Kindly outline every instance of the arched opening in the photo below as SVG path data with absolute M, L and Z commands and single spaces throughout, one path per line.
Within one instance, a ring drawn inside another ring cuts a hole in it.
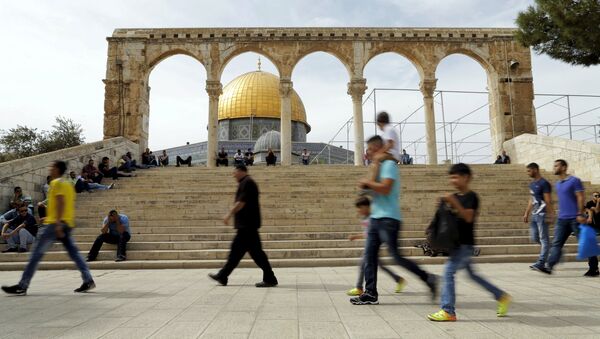
M 437 83 L 435 97 L 436 135 L 438 143 L 438 161 L 449 160 L 453 163 L 461 162 L 470 163 L 489 163 L 492 158 L 492 151 L 490 125 L 490 112 L 488 86 L 488 78 L 485 67 L 472 56 L 463 54 L 450 54 L 441 60 L 437 67 L 436 72 Z
M 293 69 L 292 78 L 294 90 L 298 93 L 305 107 L 307 123 L 311 126 L 310 132 L 307 136 L 307 144 L 292 144 L 292 151 L 299 153 L 306 147 L 311 153 L 311 161 L 322 163 L 342 163 L 353 164 L 354 136 L 351 120 L 353 114 L 351 97 L 347 94 L 349 77 L 347 68 L 338 58 L 329 53 L 317 51 L 303 56 L 296 64 Z M 328 144 L 336 147 L 327 147 Z
M 197 60 L 187 55 L 177 54 L 163 59 L 154 65 L 148 77 L 149 95 L 148 139 L 149 148 L 155 152 L 165 149 L 170 150 L 180 146 L 207 141 L 208 102 L 208 96 L 205 91 L 206 73 L 204 66 Z M 184 153 L 169 154 L 172 158 L 178 155 L 184 155 Z M 201 159 L 192 159 L 196 162 Z
M 390 115 L 391 121 L 399 137 L 400 149 L 405 149 L 412 158 L 414 163 L 426 163 L 427 146 L 426 148 L 423 102 L 423 98 L 419 89 L 420 75 L 414 64 L 407 58 L 397 53 L 388 52 L 380 54 L 369 60 L 363 72 L 367 82 L 368 89 L 363 99 L 363 106 L 365 139 L 374 134 L 381 134 L 375 123 L 375 117 L 378 111 L 387 111 Z

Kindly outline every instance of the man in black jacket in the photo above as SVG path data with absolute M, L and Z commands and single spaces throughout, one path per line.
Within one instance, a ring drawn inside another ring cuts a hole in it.
M 263 271 L 263 280 L 255 285 L 257 287 L 272 287 L 277 286 L 278 282 L 272 270 L 271 266 L 265 253 L 262 249 L 260 238 L 258 231 L 261 225 L 261 218 L 259 202 L 259 192 L 258 187 L 254 180 L 249 176 L 245 165 L 237 165 L 234 170 L 233 176 L 239 184 L 235 198 L 235 204 L 228 214 L 224 218 L 224 224 L 229 225 L 231 217 L 234 217 L 234 226 L 237 231 L 236 235 L 231 245 L 231 248 L 227 262 L 223 268 L 216 274 L 209 274 L 209 277 L 226 287 L 228 281 L 228 277 L 237 266 L 247 251 L 254 261 Z

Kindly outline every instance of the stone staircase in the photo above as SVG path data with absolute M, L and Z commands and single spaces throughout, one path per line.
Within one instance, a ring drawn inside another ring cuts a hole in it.
M 74 236 L 82 253 L 86 255 L 99 231 L 102 220 L 109 210 L 115 209 L 129 216 L 133 235 L 128 247 L 128 261 L 115 264 L 115 245 L 105 244 L 96 262 L 91 263 L 92 269 L 195 268 L 213 268 L 222 266 L 227 256 L 234 229 L 222 224 L 222 217 L 232 203 L 236 185 L 231 175 L 232 168 L 172 167 L 137 171 L 138 177 L 118 180 L 116 189 L 110 191 L 78 194 L 77 225 Z M 250 172 L 260 186 L 263 221 L 261 232 L 264 247 L 274 267 L 293 266 L 330 266 L 355 265 L 363 252 L 363 241 L 348 241 L 348 235 L 362 232 L 353 205 L 357 192 L 356 181 L 367 172 L 365 168 L 338 166 L 251 167 Z M 528 195 L 528 180 L 522 165 L 473 165 L 475 176 L 472 188 L 479 193 L 482 205 L 476 233 L 481 255 L 475 259 L 480 262 L 534 262 L 540 247 L 529 242 L 529 227 L 521 221 Z M 399 243 L 402 253 L 421 263 L 442 263 L 446 258 L 424 256 L 421 250 L 413 245 L 424 238 L 424 231 L 433 214 L 437 197 L 449 190 L 445 166 L 414 166 L 401 167 L 401 206 L 404 220 Z M 60 244 L 54 244 L 41 265 L 42 269 L 74 268 Z M 0 270 L 14 270 L 23 268 L 28 258 L 27 254 L 8 253 L 0 255 Z M 566 246 L 567 260 L 573 260 L 576 243 L 572 238 Z M 252 261 L 247 256 L 240 266 L 253 266 Z M 553 179 L 552 175 L 545 173 L 547 178 Z

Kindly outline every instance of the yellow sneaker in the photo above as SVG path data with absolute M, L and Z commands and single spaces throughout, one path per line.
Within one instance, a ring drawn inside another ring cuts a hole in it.
M 363 293 L 363 289 L 359 288 L 353 288 L 349 290 L 345 293 L 349 296 L 359 296 Z
M 508 311 L 508 309 L 512 301 L 512 297 L 508 294 L 505 293 L 498 301 L 497 304 L 497 316 L 500 317 L 505 317 Z
M 441 322 L 453 322 L 457 320 L 457 319 L 456 315 L 450 314 L 443 310 L 428 315 L 427 318 L 432 321 Z
M 404 289 L 406 285 L 406 280 L 402 278 L 398 278 L 400 279 L 398 280 L 395 289 L 395 293 L 401 293 Z

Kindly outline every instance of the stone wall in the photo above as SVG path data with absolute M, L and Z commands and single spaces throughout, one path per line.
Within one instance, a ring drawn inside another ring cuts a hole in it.
M 68 162 L 68 171 L 74 170 L 79 173 L 90 158 L 95 160 L 97 166 L 103 156 L 108 156 L 114 164 L 116 159 L 124 154 L 128 151 L 132 152 L 135 158 L 138 158 L 138 145 L 122 137 L 118 137 L 96 142 L 90 143 L 74 147 L 30 157 L 2 163 L 0 163 L 0 213 L 4 212 L 7 207 L 15 185 L 22 187 L 25 194 L 33 197 L 34 201 L 39 201 L 43 199 L 42 194 L 42 187 L 46 180 L 48 173 L 48 164 L 55 160 L 62 160 Z
M 504 148 L 510 157 L 513 163 L 527 164 L 531 162 L 536 162 L 542 168 L 546 170 L 552 170 L 553 164 L 556 159 L 563 159 L 567 161 L 569 165 L 569 172 L 577 176 L 586 181 L 590 181 L 594 184 L 600 184 L 600 144 L 579 141 L 575 141 L 562 138 L 528 134 L 523 134 L 504 143 Z

